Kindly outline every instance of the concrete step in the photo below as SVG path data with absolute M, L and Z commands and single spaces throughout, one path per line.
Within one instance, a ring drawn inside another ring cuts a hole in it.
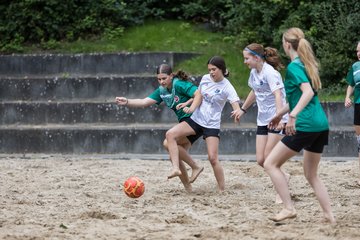
M 4 125 L 0 126 L 0 153 L 55 153 L 72 154 L 95 153 L 109 154 L 120 153 L 143 154 L 166 154 L 166 151 L 162 148 L 162 144 L 166 131 L 174 124 L 130 124 L 126 125 L 110 124 L 75 124 L 67 125 L 61 124 L 39 125 Z M 220 145 L 220 154 L 255 154 L 255 140 L 256 128 L 254 124 L 243 124 L 239 125 L 229 124 L 223 124 L 222 129 Z M 325 148 L 324 156 L 336 156 L 349 157 L 357 155 L 354 132 L 352 127 L 343 127 L 341 128 L 332 128 L 330 133 L 329 146 Z M 191 149 L 191 154 L 206 154 L 206 149 L 205 142 L 200 138 Z
M 169 109 L 163 104 L 158 106 L 154 105 L 148 108 L 128 108 L 123 106 L 119 106 L 114 103 L 115 96 L 109 96 L 110 98 L 101 100 L 93 99 L 74 99 L 70 101 L 2 101 L 0 104 L 0 124 L 43 124 L 62 123 L 66 124 L 81 123 L 173 123 L 177 120 L 173 111 Z M 346 126 L 353 126 L 353 108 L 346 109 L 341 102 L 331 102 L 322 104 L 326 113 L 331 127 Z M 244 123 L 256 123 L 257 108 L 255 106 L 247 110 L 248 112 L 241 121 Z M 230 116 L 232 110 L 230 104 L 226 104 L 222 116 L 222 122 L 230 124 L 233 120 Z
M 151 75 L 104 75 L 82 76 L 42 76 L 20 77 L 0 77 L 0 99 L 3 101 L 16 101 L 20 100 L 27 101 L 58 101 L 90 99 L 93 101 L 99 99 L 103 100 L 117 96 L 126 96 L 130 98 L 141 98 L 146 96 L 159 86 L 154 71 Z
M 154 74 L 156 67 L 163 63 L 166 63 L 172 66 L 176 63 L 186 60 L 198 55 L 199 54 L 193 53 L 161 52 L 140 52 L 136 53 L 124 52 L 119 53 L 101 53 L 79 54 L 24 54 L 0 55 L 0 74 L 6 76 L 26 76 L 35 74 L 36 75 L 48 75 L 57 74 L 55 75 L 68 74 L 86 75 L 93 74 L 136 74 L 147 73 Z
M 110 99 L 106 101 L 96 101 L 66 102 L 54 102 L 50 101 L 44 102 L 38 102 L 34 101 L 28 102 L 19 101 L 3 102 L 0 103 L 0 124 L 64 124 L 87 123 L 92 123 L 96 124 L 107 123 L 176 123 L 176 117 L 174 112 L 163 105 L 159 106 L 155 105 L 148 108 L 128 108 L 119 106 L 114 103 L 114 99 Z

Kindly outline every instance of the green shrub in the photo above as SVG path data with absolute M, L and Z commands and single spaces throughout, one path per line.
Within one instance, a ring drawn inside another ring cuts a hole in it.
M 360 2 L 356 0 L 333 0 L 331 1 L 325 1 L 315 6 L 312 12 L 314 30 L 312 34 L 313 42 L 314 47 L 321 63 L 321 75 L 323 80 L 326 85 L 330 85 L 337 84 L 341 79 L 345 77 L 350 66 L 356 59 L 355 51 L 357 43 L 360 39 L 359 32 L 360 34 Z
M 212 1 L 202 0 L 101 0 L 95 1 L 73 0 L 20 0 L 16 1 L 4 0 L 0 2 L 0 51 L 4 53 L 20 52 L 24 51 L 24 46 L 36 44 L 46 50 L 56 48 L 59 42 L 79 41 L 83 39 L 94 39 L 115 40 L 121 38 L 128 27 L 141 24 L 148 19 L 177 19 L 193 21 L 202 23 L 204 28 L 208 30 L 221 32 L 225 34 L 224 41 L 233 43 L 236 48 L 240 50 L 250 43 L 255 42 L 281 49 L 281 36 L 283 31 L 290 27 L 299 27 L 303 29 L 321 63 L 321 76 L 325 87 L 338 83 L 345 75 L 351 63 L 356 60 L 354 52 L 356 43 L 359 39 L 360 25 L 360 2 L 356 0 L 266 0 L 262 1 L 246 0 L 216 0 Z M 205 46 L 209 43 L 209 39 L 203 39 L 196 44 Z M 169 46 L 177 41 L 170 38 L 164 43 Z M 145 42 L 145 49 L 151 49 L 150 45 Z M 117 50 L 110 45 L 108 49 Z M 180 27 L 179 31 L 187 31 Z

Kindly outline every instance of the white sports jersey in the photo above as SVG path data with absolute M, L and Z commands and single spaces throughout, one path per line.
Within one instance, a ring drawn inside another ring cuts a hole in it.
M 256 96 L 256 100 L 258 109 L 257 124 L 259 126 L 266 126 L 270 121 L 276 114 L 276 108 L 274 91 L 280 89 L 282 94 L 283 107 L 286 103 L 286 95 L 284 85 L 282 79 L 281 74 L 270 65 L 267 63 L 265 61 L 261 72 L 259 74 L 255 68 L 251 70 L 249 79 L 248 84 L 253 90 Z M 286 123 L 289 115 L 285 114 L 281 121 Z
M 202 78 L 198 88 L 203 98 L 201 105 L 195 110 L 191 117 L 194 121 L 203 127 L 216 129 L 220 129 L 221 117 L 221 113 L 227 101 L 231 104 L 235 102 L 239 102 L 240 100 L 234 88 L 228 79 L 224 78 L 221 82 L 216 82 L 211 79 L 210 74 L 205 74 Z

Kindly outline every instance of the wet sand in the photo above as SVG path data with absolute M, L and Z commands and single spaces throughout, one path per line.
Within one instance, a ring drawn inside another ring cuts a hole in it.
M 298 214 L 297 218 L 278 223 L 273 222 L 267 219 L 280 210 L 282 206 L 274 204 L 275 193 L 270 179 L 255 162 L 244 159 L 240 161 L 222 161 L 226 179 L 226 190 L 223 194 L 216 191 L 216 182 L 210 164 L 207 160 L 197 160 L 206 168 L 192 185 L 193 193 L 186 193 L 178 177 L 167 181 L 166 177 L 172 167 L 168 160 L 155 159 L 142 160 L 137 158 L 121 160 L 116 155 L 112 157 L 73 155 L 1 155 L 0 160 L 0 239 L 185 239 L 344 239 L 360 239 L 360 188 L 355 183 L 359 173 L 358 160 L 354 158 L 347 161 L 332 161 L 326 158 L 321 163 L 319 171 L 321 177 L 328 189 L 334 212 L 338 222 L 335 226 L 322 223 L 322 212 L 313 192 L 303 176 L 301 160 L 292 160 L 285 164 L 285 170 L 291 174 L 290 187 Z M 123 181 L 130 176 L 139 176 L 145 183 L 146 190 L 143 196 L 137 199 L 131 199 L 122 192 Z

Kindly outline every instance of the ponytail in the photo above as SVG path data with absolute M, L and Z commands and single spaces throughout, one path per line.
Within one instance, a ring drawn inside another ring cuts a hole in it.
M 279 71 L 283 68 L 284 68 L 284 65 L 282 64 L 280 56 L 276 48 L 267 47 L 265 48 L 264 49 L 263 45 L 257 43 L 253 43 L 248 45 L 244 50 L 249 52 L 249 53 L 262 59 L 270 65 L 275 69 Z
M 290 43 L 292 47 L 298 54 L 300 59 L 304 65 L 307 74 L 311 81 L 312 86 L 315 91 L 319 90 L 322 86 L 319 74 L 319 64 L 315 56 L 310 43 L 305 39 L 305 36 L 302 30 L 298 28 L 290 28 L 283 34 L 283 38 L 286 42 Z

